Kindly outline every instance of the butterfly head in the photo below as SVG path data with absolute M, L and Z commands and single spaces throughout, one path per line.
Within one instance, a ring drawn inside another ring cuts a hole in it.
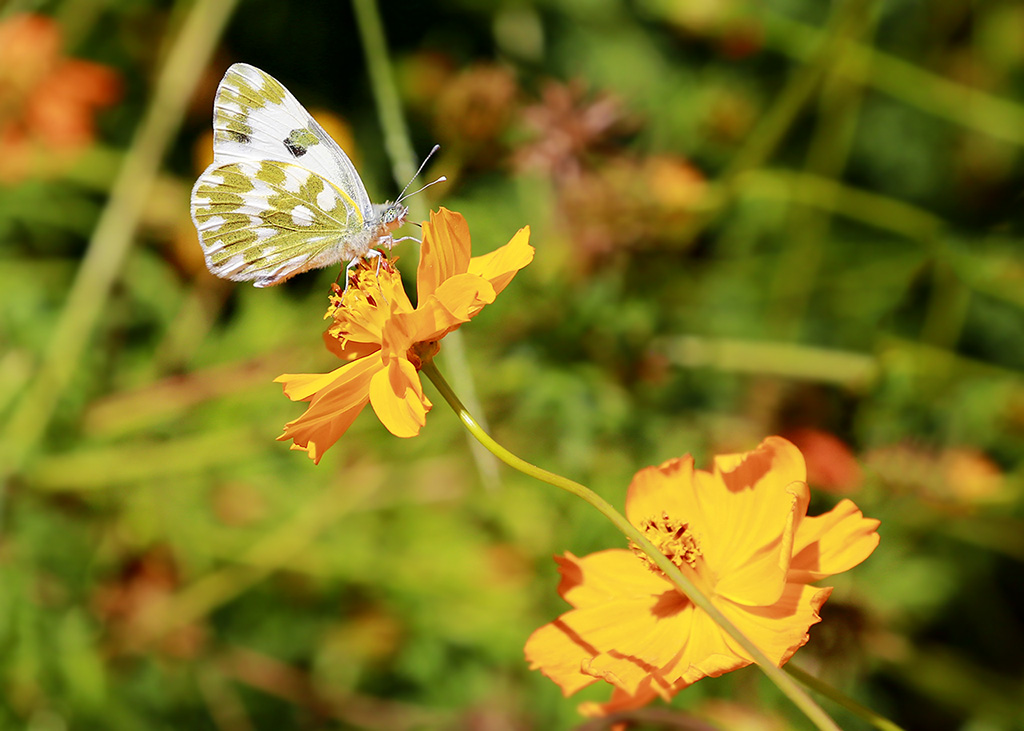
M 378 226 L 378 232 L 382 235 L 388 233 L 401 226 L 408 214 L 408 207 L 398 202 L 386 202 L 386 203 L 374 206 L 374 219 Z

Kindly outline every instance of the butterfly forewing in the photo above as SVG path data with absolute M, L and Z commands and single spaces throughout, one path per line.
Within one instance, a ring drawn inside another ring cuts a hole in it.
M 192 192 L 192 213 L 209 270 L 217 276 L 238 281 L 252 280 L 256 286 L 271 286 L 297 273 L 361 255 L 351 250 L 363 231 L 363 215 L 350 196 L 320 175 L 301 166 L 266 159 L 262 160 L 243 160 L 209 168 L 198 180 Z
M 390 231 L 403 221 L 407 209 L 398 203 L 373 207 L 352 162 L 302 106 L 278 81 L 247 63 L 230 66 L 217 90 L 214 108 L 214 161 L 198 180 L 192 192 L 192 213 L 210 272 L 226 279 L 252 281 L 258 287 L 275 285 L 296 273 L 366 256 L 373 245 L 391 245 Z
M 214 113 L 214 165 L 251 160 L 270 160 L 302 166 L 331 181 L 354 201 L 364 219 L 371 217 L 372 208 L 368 195 L 352 163 L 344 152 L 285 87 L 265 72 L 246 64 L 234 64 L 227 71 L 217 91 Z

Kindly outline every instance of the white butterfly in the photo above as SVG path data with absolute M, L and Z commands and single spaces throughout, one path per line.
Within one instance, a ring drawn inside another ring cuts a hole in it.
M 275 285 L 298 273 L 350 260 L 349 268 L 362 256 L 380 256 L 373 246 L 391 247 L 395 241 L 390 233 L 404 222 L 409 210 L 399 200 L 373 205 L 351 160 L 283 85 L 266 73 L 248 64 L 234 64 L 228 69 L 217 90 L 214 108 L 214 161 L 199 178 L 192 190 L 191 211 L 209 270 L 217 276 L 237 281 L 252 281 L 257 288 Z

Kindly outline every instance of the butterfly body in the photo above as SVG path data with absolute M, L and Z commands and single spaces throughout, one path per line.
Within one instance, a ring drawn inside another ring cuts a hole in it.
M 367 256 L 376 245 L 388 248 L 394 243 L 390 233 L 404 222 L 408 209 L 400 203 L 372 204 L 354 166 L 338 145 L 280 83 L 259 69 L 245 64 L 235 64 L 228 69 L 217 91 L 214 112 L 214 161 L 198 179 L 192 191 L 191 210 L 208 269 L 215 275 L 237 281 L 252 281 L 256 287 L 273 286 L 301 272 Z

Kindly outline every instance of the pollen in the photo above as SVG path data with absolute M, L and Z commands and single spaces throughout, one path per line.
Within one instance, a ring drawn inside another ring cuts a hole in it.
M 696 569 L 697 560 L 702 554 L 697 540 L 691 531 L 688 523 L 672 518 L 664 511 L 661 516 L 647 518 L 638 526 L 652 544 L 674 564 L 681 569 L 684 564 Z M 657 573 L 663 572 L 640 547 L 631 541 L 630 548 L 645 564 L 649 569 Z

